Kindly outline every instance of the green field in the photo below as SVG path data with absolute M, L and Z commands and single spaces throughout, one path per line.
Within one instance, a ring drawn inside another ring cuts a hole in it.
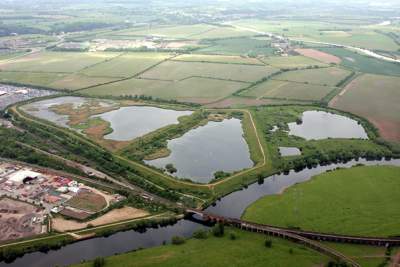
M 268 57 L 264 59 L 263 58 L 263 62 L 276 68 L 303 68 L 311 66 L 328 66 L 328 65 L 319 61 L 314 60 L 310 58 L 302 56 L 290 56 L 284 57 L 277 56 L 273 57 Z
M 70 73 L 81 70 L 86 67 L 96 64 L 116 56 L 119 54 L 113 53 L 85 53 L 63 52 L 42 52 L 21 57 L 14 60 L 12 62 L 0 63 L 0 69 L 4 71 L 11 71 L 44 72 L 55 73 L 53 72 Z
M 360 72 L 377 74 L 384 75 L 396 76 L 400 76 L 400 64 L 397 64 L 365 56 L 342 48 L 318 48 L 318 50 L 334 55 L 342 59 L 341 65 L 343 66 Z
M 260 65 L 265 65 L 257 59 L 255 58 L 241 56 L 221 55 L 214 55 L 192 54 L 183 54 L 178 56 L 173 59 L 175 61 L 199 62 L 225 63 L 234 64 L 239 64 Z
M 179 82 L 142 79 L 132 79 L 91 88 L 80 92 L 91 95 L 102 96 L 113 95 L 111 96 L 136 95 L 144 95 L 151 96 L 155 98 L 169 99 L 173 99 L 185 102 L 208 103 L 227 96 L 242 88 L 245 84 L 238 82 L 204 78 L 192 77 Z
M 123 78 L 132 76 L 162 61 L 171 56 L 166 53 L 126 53 L 114 58 L 106 61 L 89 68 L 88 68 L 81 72 L 89 76 L 121 77 Z
M 223 39 L 203 42 L 201 43 L 208 46 L 200 49 L 195 52 L 211 54 L 234 55 L 250 55 L 254 56 L 259 55 L 265 55 L 272 56 L 276 50 L 275 48 L 271 47 L 271 41 L 267 39 L 263 40 L 252 38 L 231 38 L 227 39 Z
M 314 84 L 308 84 L 296 82 L 283 81 L 275 80 L 269 80 L 259 84 L 245 91 L 241 95 L 255 97 L 260 99 L 263 98 L 272 98 L 293 100 L 312 101 L 319 101 L 335 88 L 332 87 Z
M 335 86 L 341 81 L 348 76 L 351 72 L 340 68 L 334 67 L 328 67 L 330 68 L 309 69 L 286 72 L 279 75 L 273 77 L 274 80 L 289 81 L 321 85 L 331 86 Z
M 366 74 L 359 77 L 347 86 L 345 90 L 334 99 L 330 104 L 332 106 L 339 109 L 348 111 L 358 115 L 369 119 L 380 131 L 381 135 L 389 140 L 400 142 L 400 104 L 400 89 L 399 91 L 400 78 L 398 77 L 383 76 L 379 75 Z
M 227 80 L 249 82 L 253 82 L 261 79 L 277 71 L 276 69 L 268 66 L 255 66 L 251 65 L 229 64 L 207 63 L 175 61 L 167 61 L 147 71 L 140 76 L 141 78 L 177 81 L 192 77 L 208 77 Z
M 66 76 L 63 78 L 55 81 L 47 85 L 50 87 L 57 89 L 76 90 L 84 88 L 101 84 L 113 81 L 114 81 L 118 78 L 104 77 L 90 77 L 85 75 L 77 74 L 73 74 Z
M 230 27 L 221 27 L 212 25 L 202 24 L 195 24 L 193 25 L 175 25 L 158 27 L 142 29 L 129 29 L 120 31 L 112 34 L 118 37 L 118 35 L 125 36 L 151 36 L 149 35 L 164 37 L 186 39 L 207 39 L 222 38 L 244 36 L 254 35 L 246 31 L 238 30 L 234 28 Z
M 106 258 L 106 262 L 105 267 L 122 266 L 133 266 L 138 267 L 143 266 L 161 266 L 165 267 L 194 266 L 211 266 L 216 267 L 235 266 L 239 267 L 256 266 L 302 267 L 319 266 L 328 262 L 328 258 L 304 247 L 284 240 L 272 238 L 272 248 L 266 248 L 264 244 L 266 236 L 255 233 L 250 233 L 229 228 L 227 228 L 225 236 L 221 238 L 210 236 L 206 239 L 193 239 L 187 240 L 185 244 L 179 245 L 167 245 L 146 249 Z M 93 266 L 91 263 L 85 263 L 76 266 L 85 267 Z M 234 233 L 237 238 L 234 240 L 230 240 L 229 233 Z
M 36 86 L 51 87 L 50 84 L 59 79 L 65 78 L 66 74 L 54 73 L 42 73 L 20 72 L 12 72 L 0 71 L 0 82 L 11 83 L 18 83 L 20 84 Z
M 375 166 L 371 167 L 357 167 L 321 174 L 309 181 L 289 188 L 283 194 L 263 197 L 248 207 L 243 215 L 244 219 L 255 222 L 290 227 L 298 227 L 307 230 L 345 234 L 376 236 L 391 236 L 400 234 L 400 214 L 397 204 L 400 200 L 398 192 L 400 188 L 400 168 L 391 166 Z

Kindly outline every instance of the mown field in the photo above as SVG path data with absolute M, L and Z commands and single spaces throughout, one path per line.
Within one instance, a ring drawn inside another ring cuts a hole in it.
M 164 266 L 162 267 L 197 266 L 241 266 L 245 267 L 250 266 L 294 266 L 303 267 L 318 266 L 328 262 L 329 258 L 302 246 L 278 239 L 272 239 L 272 245 L 269 249 L 264 245 L 266 237 L 263 235 L 241 231 L 227 227 L 225 237 L 215 237 L 210 235 L 207 239 L 193 239 L 187 240 L 183 245 L 168 245 L 151 248 L 114 256 L 105 259 L 105 266 Z M 83 267 L 93 266 L 93 263 L 84 263 L 76 266 Z M 229 237 L 230 233 L 234 234 L 236 239 L 232 241 Z
M 366 74 L 359 77 L 352 82 L 335 98 L 330 102 L 330 106 L 339 109 L 345 110 L 364 117 L 371 121 L 380 131 L 380 134 L 385 138 L 392 141 L 400 141 L 400 104 L 400 89 L 399 91 L 400 78 L 396 77 L 384 76 L 378 75 Z
M 400 215 L 397 204 L 400 200 L 400 195 L 396 192 L 400 191 L 400 168 L 391 166 L 374 166 L 370 167 L 355 167 L 348 169 L 338 170 L 313 177 L 310 181 L 290 187 L 283 194 L 263 197 L 248 207 L 243 215 L 244 219 L 251 221 L 287 227 L 297 227 L 307 230 L 345 234 L 375 236 L 386 236 L 399 235 Z

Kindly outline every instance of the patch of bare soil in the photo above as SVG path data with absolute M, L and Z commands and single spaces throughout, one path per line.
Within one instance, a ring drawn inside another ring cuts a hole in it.
M 120 209 L 115 209 L 93 220 L 86 222 L 80 222 L 73 220 L 67 220 L 61 217 L 59 217 L 52 219 L 52 228 L 57 231 L 62 232 L 81 229 L 86 228 L 89 224 L 95 226 L 103 225 L 131 219 L 135 219 L 149 215 L 149 213 L 143 210 L 138 209 L 130 207 L 124 207 Z
M 314 59 L 318 60 L 325 63 L 333 63 L 338 64 L 342 61 L 341 60 L 340 58 L 330 54 L 320 51 L 313 49 L 295 49 L 296 52 L 304 56 Z

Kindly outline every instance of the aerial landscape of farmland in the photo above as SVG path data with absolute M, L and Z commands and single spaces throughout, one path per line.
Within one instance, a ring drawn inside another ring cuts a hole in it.
M 185 266 L 370 267 L 400 267 L 400 3 L 396 0 L 381 2 L 370 0 L 349 1 L 333 0 L 182 1 L 86 0 L 0 0 L 0 267 L 109 266 Z

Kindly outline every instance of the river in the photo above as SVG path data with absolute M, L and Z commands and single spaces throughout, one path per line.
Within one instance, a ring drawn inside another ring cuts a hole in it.
M 43 267 L 52 266 L 65 266 L 71 264 L 78 263 L 84 260 L 90 260 L 100 256 L 104 257 L 127 252 L 141 248 L 147 248 L 162 245 L 164 241 L 169 242 L 174 235 L 190 237 L 195 230 L 205 226 L 192 219 L 183 219 L 173 225 L 152 229 L 142 232 L 131 230 L 114 234 L 108 237 L 102 237 L 90 239 L 67 245 L 57 250 L 53 250 L 46 253 L 38 252 L 29 253 L 11 263 L 0 262 L 0 266 L 15 267 L 33 267 L 39 266 Z M 261 197 L 282 192 L 282 190 L 295 184 L 309 180 L 312 176 L 340 167 L 350 167 L 360 163 L 367 165 L 393 165 L 400 166 L 400 159 L 387 161 L 383 160 L 379 161 L 368 161 L 361 159 L 357 161 L 355 160 L 345 163 L 333 164 L 326 166 L 320 166 L 310 169 L 305 169 L 299 172 L 292 171 L 288 174 L 274 175 L 266 178 L 262 184 L 254 183 L 247 188 L 239 191 L 234 192 L 224 197 L 214 205 L 206 209 L 207 212 L 216 214 L 228 217 L 239 218 L 247 207 L 252 203 Z

